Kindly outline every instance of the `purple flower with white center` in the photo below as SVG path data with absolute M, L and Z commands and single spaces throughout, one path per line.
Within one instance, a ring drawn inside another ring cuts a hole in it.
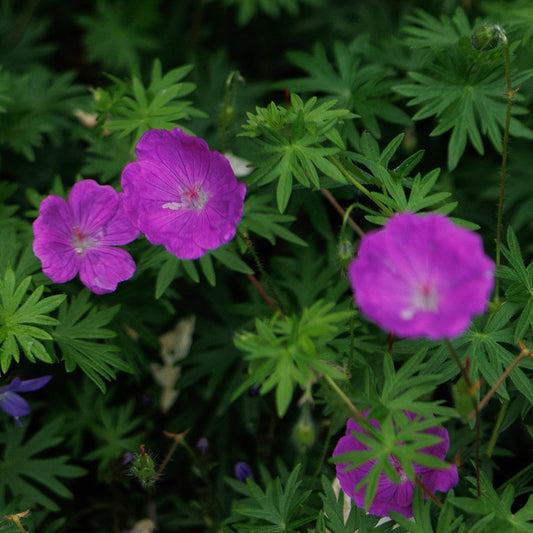
M 253 473 L 251 467 L 247 463 L 243 462 L 237 462 L 234 467 L 234 474 L 236 479 L 244 483 L 248 477 L 253 478 Z
M 52 376 L 47 375 L 42 377 L 23 381 L 16 377 L 8 385 L 0 387 L 0 408 L 5 412 L 14 418 L 18 425 L 22 426 L 19 417 L 29 415 L 31 411 L 29 404 L 17 393 L 24 393 L 38 390 L 47 384 L 51 380 Z
M 110 186 L 102 186 L 93 180 L 83 180 L 73 185 L 67 202 L 63 198 L 50 194 L 41 204 L 38 217 L 33 224 L 34 239 L 33 250 L 36 256 L 41 260 L 43 272 L 54 282 L 63 283 L 71 280 L 79 273 L 82 283 L 97 294 L 113 292 L 119 282 L 129 279 L 135 271 L 135 264 L 131 256 L 125 251 L 114 246 L 127 244 L 135 239 L 139 233 L 127 214 L 123 205 L 123 194 L 117 192 Z
M 395 457 L 391 456 L 390 460 L 397 472 L 400 479 L 400 484 L 395 483 L 382 471 L 379 477 L 378 486 L 376 494 L 369 509 L 369 513 L 380 516 L 387 516 L 391 510 L 402 514 L 407 517 L 413 517 L 412 504 L 413 493 L 416 483 L 408 479 L 406 474 Z M 376 460 L 370 460 L 349 471 L 350 463 L 337 463 L 336 472 L 342 490 L 353 499 L 358 507 L 364 508 L 366 485 L 356 491 L 356 487 L 370 471 Z M 413 463 L 413 467 L 416 477 L 421 479 L 424 486 L 432 493 L 436 491 L 447 492 L 458 483 L 458 474 L 457 467 L 450 463 L 447 469 L 432 468 Z M 356 421 L 349 419 L 346 426 L 346 434 L 339 441 L 333 452 L 333 456 L 355 451 L 368 450 L 369 448 L 358 440 L 357 433 L 367 434 Z M 449 436 L 447 430 L 441 427 L 429 427 L 424 432 L 442 438 L 441 442 L 419 450 L 418 452 L 431 455 L 441 460 L 445 459 L 449 446 Z M 405 412 L 406 417 L 412 420 L 417 416 L 413 413 Z M 370 424 L 379 429 L 379 423 L 371 419 Z M 364 417 L 369 412 L 363 412 Z
M 368 233 L 361 240 L 357 256 L 349 266 L 348 271 L 356 302 L 362 313 L 384 329 L 405 337 L 427 337 L 431 339 L 452 338 L 460 335 L 468 328 L 473 315 L 484 312 L 487 308 L 489 297 L 493 287 L 494 262 L 484 254 L 481 238 L 472 231 L 455 226 L 447 217 L 438 214 L 420 215 L 404 213 L 391 217 L 383 228 Z
M 191 136 L 177 128 L 171 131 L 156 129 L 147 131 L 137 143 L 136 150 L 138 161 L 127 164 L 122 174 L 122 184 L 125 194 L 125 206 L 131 218 L 140 230 L 152 244 L 163 244 L 168 251 L 181 259 L 194 259 L 202 256 L 209 250 L 217 248 L 233 239 L 237 225 L 242 217 L 246 186 L 238 182 L 227 159 L 217 152 L 210 151 L 205 141 Z

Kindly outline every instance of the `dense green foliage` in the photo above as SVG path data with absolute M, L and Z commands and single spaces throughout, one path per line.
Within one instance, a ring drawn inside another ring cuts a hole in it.
M 530 111 L 533 100 L 533 8 L 527 0 L 366 1 L 316 0 L 103 0 L 84 2 L 0 1 L 0 388 L 12 380 L 53 374 L 50 384 L 26 397 L 33 410 L 20 427 L 0 410 L 0 531 L 123 531 L 148 518 L 162 531 L 293 532 L 392 531 L 394 526 L 353 507 L 347 511 L 332 484 L 336 474 L 331 452 L 350 415 L 349 401 L 380 419 L 383 431 L 368 430 L 366 451 L 347 454 L 354 465 L 377 460 L 366 479 L 369 506 L 381 473 L 398 478 L 388 459 L 392 453 L 412 480 L 414 462 L 437 468 L 443 462 L 418 451 L 435 440 L 421 430 L 442 423 L 450 433 L 449 460 L 460 464 L 460 484 L 441 498 L 442 508 L 415 490 L 414 522 L 393 513 L 395 530 L 425 533 L 531 531 L 533 519 L 533 471 L 530 451 L 533 435 L 533 321 L 533 120 Z M 245 159 L 241 180 L 248 186 L 243 215 L 234 240 L 196 260 L 181 260 L 141 237 L 126 247 L 138 265 L 134 277 L 106 296 L 93 295 L 76 279 L 60 286 L 47 279 L 33 253 L 31 224 L 45 195 L 66 196 L 73 183 L 87 177 L 120 189 L 121 169 L 135 158 L 135 143 L 148 129 L 176 127 L 206 139 L 210 148 Z M 488 256 L 498 257 L 497 286 L 489 307 L 450 347 L 467 368 L 474 386 L 468 387 L 446 344 L 424 339 L 394 339 L 364 318 L 356 307 L 345 272 L 361 234 L 401 211 L 442 213 L 482 236 Z M 504 28 L 508 49 L 498 29 L 485 47 L 470 38 L 484 23 Z M 500 249 L 496 245 L 501 169 L 507 174 Z M 498 386 L 477 427 L 469 414 L 492 386 Z M 233 479 L 237 461 L 250 463 L 255 476 L 244 482 Z M 500 377 L 521 353 L 525 354 L 503 382 Z M 204 436 L 210 445 L 205 453 L 195 445 Z M 407 422 L 406 409 L 426 418 Z M 166 368 L 164 381 L 156 377 L 160 367 Z

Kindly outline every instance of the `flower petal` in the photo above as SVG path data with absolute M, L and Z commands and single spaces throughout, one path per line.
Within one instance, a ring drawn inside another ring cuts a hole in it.
M 435 214 L 422 216 L 409 213 L 403 213 L 390 218 L 384 228 L 366 234 L 360 244 L 358 254 L 349 267 L 349 276 L 356 301 L 363 314 L 383 328 L 401 336 L 414 337 L 424 336 L 433 339 L 457 337 L 467 329 L 474 314 L 482 312 L 486 309 L 493 284 L 494 263 L 484 254 L 480 237 L 469 230 L 455 226 L 446 216 Z
M 242 217 L 246 186 L 238 183 L 227 159 L 219 153 L 210 151 L 205 141 L 190 136 L 178 129 L 169 132 L 164 130 L 151 130 L 143 135 L 137 145 L 138 162 L 127 164 L 122 175 L 122 186 L 124 190 L 126 210 L 136 225 L 152 244 L 162 244 L 172 253 L 182 259 L 192 259 L 200 257 L 208 251 L 228 242 L 234 237 L 237 225 Z M 197 203 L 190 203 L 191 194 L 198 195 L 203 199 Z
M 122 281 L 129 279 L 135 271 L 135 264 L 129 253 L 122 249 L 105 246 L 99 246 L 86 251 L 81 263 L 80 274 L 80 278 L 83 284 L 87 286 L 91 291 L 97 294 L 104 294 L 116 290 L 117 284 Z
M 90 235 L 96 233 L 110 221 L 114 217 L 120 202 L 119 201 L 118 193 L 109 185 L 101 186 L 95 180 L 88 179 L 75 183 L 71 190 L 68 203 L 72 211 L 74 224 L 79 228 L 82 233 Z
M 15 385 L 15 380 L 19 378 L 14 379 L 11 384 L 13 386 L 12 390 L 15 392 L 28 392 L 37 390 L 43 387 L 52 379 L 52 375 L 48 375 L 28 380 L 20 381 Z
M 2 394 L 0 401 L 0 408 L 10 415 L 14 417 L 26 416 L 32 411 L 28 403 L 20 396 L 14 392 L 10 391 Z
M 43 272 L 56 283 L 63 283 L 74 278 L 78 272 L 80 264 L 72 243 L 72 229 L 74 225 L 71 211 L 67 203 L 64 199 L 54 195 L 51 195 L 44 199 L 40 206 L 39 217 L 34 221 L 33 226 L 34 239 L 33 244 L 33 253 L 41 260 Z

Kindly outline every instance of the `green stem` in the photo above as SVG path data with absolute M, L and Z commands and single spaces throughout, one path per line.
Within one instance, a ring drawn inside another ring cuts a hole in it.
M 360 420 L 363 419 L 362 413 L 361 413 L 348 397 L 340 388 L 331 377 L 327 375 L 323 375 L 323 377 L 329 385 L 333 390 L 341 399 L 355 418 Z
M 254 244 L 246 233 L 239 233 L 247 245 L 250 252 L 258 270 L 263 278 L 264 278 L 268 288 L 276 303 L 280 313 L 282 316 L 286 316 L 287 313 L 275 288 L 271 281 L 270 277 L 263 266 L 257 253 Z
M 472 401 L 474 405 L 475 421 L 475 468 L 476 482 L 477 496 L 479 499 L 481 495 L 480 474 L 480 420 L 478 403 L 475 397 L 472 395 Z M 449 339 L 445 339 L 445 343 L 453 359 L 460 370 L 469 390 L 473 390 L 473 384 L 467 370 L 462 363 Z
M 488 445 L 487 453 L 487 457 L 491 457 L 494 450 L 499 433 L 499 429 L 502 423 L 506 413 L 509 403 L 509 399 L 501 405 L 495 425 Z
M 496 255 L 496 266 L 499 267 L 501 259 L 501 247 L 503 208 L 505 189 L 507 166 L 509 136 L 512 104 L 515 92 L 512 88 L 511 83 L 511 79 L 510 56 L 508 39 L 503 29 L 499 28 L 500 38 L 504 46 L 505 66 L 506 83 L 507 87 L 506 95 L 507 99 L 505 128 L 503 137 L 502 156 L 500 187 L 497 218 Z M 500 298 L 500 289 L 499 278 L 497 277 L 495 283 L 495 302 L 499 304 Z
M 377 205 L 382 211 L 384 213 L 388 215 L 392 215 L 393 211 L 378 200 L 374 198 L 371 192 L 363 185 L 355 179 L 335 157 L 329 156 L 329 160 L 335 165 L 346 178 L 349 181 L 361 192 Z
M 477 412 L 481 411 L 496 391 L 501 385 L 505 380 L 511 372 L 519 363 L 522 359 L 529 356 L 529 351 L 526 349 L 521 351 L 521 352 L 505 370 L 502 374 L 483 398 L 477 407 Z M 475 412 L 473 410 L 468 417 L 469 420 L 475 416 Z

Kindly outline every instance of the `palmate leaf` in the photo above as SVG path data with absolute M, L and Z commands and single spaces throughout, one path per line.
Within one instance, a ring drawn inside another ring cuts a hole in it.
M 533 330 L 533 262 L 529 264 L 527 268 L 525 267 L 519 243 L 512 227 L 510 225 L 507 232 L 507 246 L 502 244 L 502 253 L 508 261 L 510 266 L 501 266 L 498 270 L 498 277 L 511 281 L 510 285 L 506 291 L 506 296 L 509 301 L 519 303 L 520 307 L 524 306 L 516 325 L 515 334 L 515 340 L 521 339 Z
M 414 412 L 426 418 L 431 418 L 435 415 L 454 416 L 454 411 L 447 407 L 439 405 L 440 402 L 432 402 L 424 401 L 420 399 L 432 392 L 438 384 L 442 383 L 442 377 L 438 374 L 422 374 L 417 371 L 423 367 L 423 362 L 427 353 L 427 347 L 420 350 L 409 358 L 399 369 L 395 371 L 393 360 L 387 352 L 384 356 L 383 366 L 384 372 L 384 381 L 380 396 L 380 402 L 385 411 L 398 415 L 406 411 Z M 368 397 L 372 397 L 374 393 L 370 393 Z M 441 423 L 446 419 L 439 419 Z
M 435 169 L 423 176 L 418 173 L 412 179 L 410 173 L 422 159 L 424 152 L 418 151 L 392 168 L 391 163 L 401 145 L 404 135 L 400 134 L 391 140 L 381 152 L 377 142 L 368 131 L 361 135 L 360 153 L 351 153 L 350 158 L 357 163 L 367 168 L 369 172 L 363 172 L 367 182 L 377 186 L 383 192 L 371 191 L 369 196 L 385 205 L 393 212 L 417 212 L 425 210 L 447 214 L 453 211 L 458 203 L 446 201 L 451 194 L 445 191 L 435 192 L 436 184 L 440 173 L 440 169 Z M 382 224 L 386 221 L 386 217 L 382 215 L 366 215 L 366 219 L 377 224 Z
M 244 332 L 235 337 L 234 343 L 238 348 L 246 353 L 245 358 L 250 362 L 249 369 L 250 375 L 233 394 L 233 400 L 252 386 L 261 386 L 261 394 L 265 394 L 275 389 L 275 397 L 278 416 L 283 417 L 288 409 L 295 387 L 307 387 L 310 381 L 316 378 L 317 373 L 327 375 L 335 379 L 345 379 L 345 375 L 327 362 L 335 358 L 336 352 L 330 344 L 341 330 L 338 324 L 345 323 L 353 315 L 353 311 L 332 311 L 335 303 L 319 301 L 310 307 L 303 310 L 300 317 L 280 317 L 276 315 L 270 320 L 255 320 L 256 333 Z
M 405 474 L 411 480 L 415 479 L 415 464 L 426 466 L 430 468 L 448 468 L 448 463 L 432 455 L 419 451 L 425 448 L 441 442 L 441 437 L 430 434 L 424 431 L 440 423 L 443 418 L 409 419 L 402 413 L 386 413 L 378 428 L 365 421 L 359 421 L 365 432 L 356 432 L 357 438 L 367 449 L 338 454 L 332 459 L 336 463 L 348 463 L 344 471 L 348 471 L 368 462 L 373 461 L 371 468 L 360 480 L 354 490 L 359 490 L 365 486 L 365 508 L 369 509 L 378 489 L 380 478 L 384 474 L 394 483 L 400 483 L 400 477 L 391 460 L 391 455 L 397 460 Z
M 510 321 L 517 312 L 519 307 L 516 303 L 506 302 L 499 309 L 486 323 L 482 317 L 475 317 L 468 331 L 460 337 L 451 342 L 459 354 L 466 354 L 471 358 L 470 374 L 473 381 L 477 380 L 480 375 L 489 386 L 493 386 L 505 369 L 513 362 L 520 350 L 514 340 L 514 329 Z M 533 403 L 533 384 L 523 369 L 533 369 L 533 362 L 526 358 L 518 367 L 514 368 L 507 379 L 511 381 L 516 389 L 527 399 L 529 403 Z M 454 362 L 448 358 L 447 364 L 442 364 L 443 352 L 446 352 L 445 348 L 441 348 L 428 360 L 428 367 L 439 365 L 443 381 L 455 377 L 459 372 Z M 495 394 L 504 400 L 509 399 L 509 393 L 505 382 L 500 385 Z
M 302 526 L 314 520 L 315 516 L 303 513 L 303 505 L 311 494 L 311 490 L 303 490 L 299 487 L 303 481 L 300 477 L 301 464 L 298 464 L 283 484 L 279 477 L 269 481 L 264 490 L 249 477 L 246 482 L 249 497 L 234 504 L 232 514 L 235 518 L 236 524 L 231 524 L 239 531 L 252 531 L 256 533 L 296 533 L 302 530 Z
M 85 470 L 79 467 L 67 464 L 68 456 L 50 457 L 49 449 L 57 445 L 63 440 L 58 434 L 62 422 L 56 421 L 47 424 L 29 439 L 24 440 L 26 430 L 13 424 L 5 427 L 5 431 L 0 434 L 0 447 L 1 451 L 0 468 L 0 501 L 5 501 L 8 493 L 15 497 L 20 498 L 19 502 L 22 507 L 42 506 L 50 510 L 59 511 L 60 507 L 51 498 L 49 494 L 62 498 L 72 498 L 72 494 L 58 478 L 75 478 L 84 474 Z M 35 455 L 46 451 L 46 457 L 43 458 Z
M 20 74 L 16 74 L 0 69 L 0 86 L 11 96 L 17 96 L 1 102 L 4 112 L 0 113 L 0 146 L 4 145 L 10 149 L 23 155 L 27 160 L 31 161 L 35 160 L 35 149 L 42 146 L 45 137 L 58 145 L 64 131 L 71 129 L 74 122 L 73 112 L 77 99 L 81 93 L 81 87 L 73 84 L 73 73 L 54 74 L 41 66 L 35 66 Z
M 497 48 L 489 52 L 484 52 L 474 49 L 468 40 L 464 42 L 458 39 L 457 44 L 437 52 L 431 62 L 427 63 L 424 71 L 408 73 L 413 83 L 399 84 L 392 88 L 400 94 L 410 98 L 407 105 L 420 107 L 412 119 L 420 120 L 435 116 L 438 124 L 429 135 L 436 136 L 452 130 L 448 146 L 448 166 L 450 170 L 456 167 L 469 141 L 479 154 L 484 155 L 483 135 L 487 136 L 495 149 L 501 153 L 503 132 L 505 125 L 507 104 L 505 95 L 506 87 L 503 57 L 501 50 Z M 516 104 L 524 99 L 517 92 L 513 101 L 510 135 L 532 139 L 533 132 L 514 117 L 528 112 L 525 108 Z M 527 70 L 512 76 L 513 87 L 517 87 L 533 75 L 533 70 Z M 432 25 L 428 31 L 435 31 Z
M 135 417 L 135 401 L 132 399 L 126 403 L 117 407 L 112 407 L 100 405 L 99 411 L 94 418 L 90 426 L 91 431 L 99 444 L 93 448 L 95 449 L 83 457 L 87 460 L 98 460 L 102 469 L 112 460 L 117 459 L 127 451 L 133 452 L 138 449 L 143 440 L 143 435 L 138 431 L 142 421 L 140 417 Z
M 131 373 L 131 367 L 116 353 L 121 350 L 117 347 L 104 341 L 115 336 L 115 332 L 103 327 L 111 322 L 118 310 L 118 306 L 100 310 L 90 304 L 88 290 L 83 290 L 79 295 L 74 297 L 68 302 L 64 302 L 59 309 L 59 324 L 52 333 L 53 338 L 60 350 L 67 372 L 72 372 L 77 366 L 105 393 L 106 387 L 103 378 L 109 380 L 114 379 L 116 372 L 120 370 Z
M 291 107 L 287 108 L 272 103 L 265 108 L 256 108 L 256 114 L 248 113 L 248 121 L 243 127 L 244 132 L 240 135 L 251 137 L 261 148 L 266 157 L 259 161 L 254 161 L 255 170 L 249 178 L 250 182 L 262 185 L 277 180 L 276 197 L 279 211 L 283 214 L 292 193 L 294 179 L 301 187 L 317 189 L 321 188 L 319 173 L 345 185 L 346 179 L 337 167 L 330 161 L 329 157 L 340 152 L 345 146 L 336 128 L 342 120 L 353 116 L 347 109 L 334 109 L 335 104 L 333 100 L 317 105 L 317 98 L 313 97 L 305 102 L 296 94 L 291 94 Z
M 4 374 L 9 368 L 12 360 L 20 361 L 20 349 L 28 359 L 34 363 L 37 359 L 51 363 L 53 358 L 41 341 L 53 338 L 48 331 L 37 326 L 43 325 L 48 326 L 58 324 L 57 320 L 50 316 L 50 312 L 57 308 L 64 299 L 65 295 L 59 295 L 41 298 L 44 288 L 40 286 L 28 296 L 27 293 L 32 277 L 26 277 L 18 285 L 13 271 L 9 266 L 4 274 L 4 278 L 0 280 L 0 368 Z
M 300 4 L 309 4 L 320 5 L 324 0 L 223 0 L 225 4 L 235 6 L 237 10 L 237 23 L 241 26 L 247 25 L 252 18 L 261 13 L 265 13 L 272 17 L 279 17 L 284 10 L 290 16 L 296 16 L 299 12 Z
M 146 131 L 150 129 L 171 129 L 176 127 L 178 121 L 192 117 L 201 117 L 206 115 L 193 107 L 191 102 L 182 98 L 193 92 L 196 87 L 194 83 L 182 81 L 192 69 L 192 65 L 186 65 L 172 70 L 163 75 L 160 60 L 155 60 L 152 67 L 151 80 L 147 88 L 143 84 L 140 78 L 134 75 L 130 83 L 125 86 L 125 94 L 121 96 L 116 105 L 111 98 L 110 107 L 106 110 L 97 102 L 97 109 L 107 115 L 106 119 L 105 128 L 111 131 L 118 131 L 120 136 L 124 136 L 134 132 L 136 140 Z M 120 80 L 116 80 L 117 84 L 121 84 Z
M 334 62 L 330 62 L 323 46 L 319 44 L 314 46 L 312 54 L 301 52 L 288 52 L 288 60 L 307 73 L 309 77 L 284 80 L 276 85 L 280 87 L 288 87 L 293 91 L 316 94 L 318 91 L 328 97 L 335 99 L 340 107 L 355 113 L 365 129 L 369 131 L 377 138 L 381 138 L 380 120 L 401 125 L 408 125 L 411 121 L 409 116 L 391 101 L 392 86 L 396 81 L 396 73 L 391 67 L 365 61 L 362 45 L 365 44 L 365 39 L 358 38 L 348 45 L 336 42 L 333 47 Z M 359 136 L 354 126 L 354 121 L 346 122 L 346 132 L 352 143 L 358 146 Z
M 504 531 L 508 533 L 528 533 L 532 531 L 533 525 L 533 495 L 530 496 L 524 506 L 515 511 L 514 487 L 509 483 L 502 494 L 498 494 L 484 472 L 480 471 L 481 496 L 477 498 L 476 479 L 468 478 L 474 488 L 470 489 L 474 497 L 451 497 L 447 498 L 454 506 L 471 514 L 478 515 L 473 526 L 469 528 L 469 533 L 499 533 Z
M 157 9 L 152 1 L 141 0 L 133 4 L 122 0 L 111 3 L 101 0 L 97 0 L 93 15 L 82 15 L 78 17 L 78 22 L 84 30 L 85 49 L 90 60 L 100 62 L 110 71 L 125 70 L 130 68 L 138 61 L 139 52 L 154 49 L 157 45 L 157 40 L 149 34 L 149 30 L 153 25 L 157 17 Z

